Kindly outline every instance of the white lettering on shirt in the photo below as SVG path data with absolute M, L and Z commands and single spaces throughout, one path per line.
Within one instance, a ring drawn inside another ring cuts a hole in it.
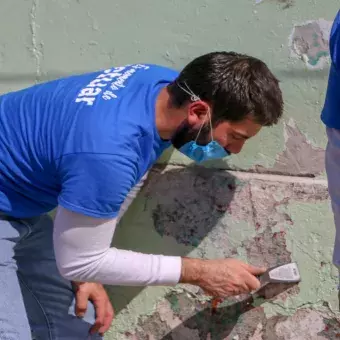
M 120 89 L 125 87 L 125 81 L 131 77 L 137 70 L 148 70 L 150 67 L 142 64 L 137 64 L 135 65 L 128 65 L 123 67 L 119 67 L 108 69 L 104 71 L 93 80 L 84 88 L 80 91 L 75 101 L 77 103 L 86 103 L 87 106 L 92 106 L 98 96 L 98 95 L 102 93 L 102 98 L 105 100 L 109 100 L 113 99 L 118 98 L 116 92 Z M 110 88 L 108 90 L 104 90 L 109 86 L 110 84 Z

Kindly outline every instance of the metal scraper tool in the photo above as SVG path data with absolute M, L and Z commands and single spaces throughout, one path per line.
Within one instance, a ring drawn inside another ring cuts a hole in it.
M 289 263 L 282 265 L 276 266 L 268 269 L 265 273 L 259 276 L 258 278 L 261 284 L 261 287 L 269 283 L 297 283 L 301 281 L 301 277 L 296 262 L 291 262 L 293 263 Z
M 286 283 L 286 284 L 291 283 L 298 283 L 302 280 L 296 262 L 289 263 L 269 268 L 265 273 L 257 277 L 260 282 L 260 287 L 256 290 L 249 294 L 252 298 L 253 302 L 259 298 L 261 299 L 261 296 L 257 293 L 267 285 L 271 283 L 275 283 L 279 284 Z M 212 301 L 212 312 L 215 313 L 217 308 L 219 304 L 222 300 L 218 298 L 214 298 Z M 247 305 L 251 304 L 250 300 Z
M 265 273 L 257 277 L 260 282 L 260 287 L 256 290 L 250 294 L 253 303 L 259 301 L 261 302 L 265 296 L 263 296 L 263 292 L 259 293 L 269 284 L 281 284 L 298 283 L 302 280 L 296 262 L 291 262 L 293 263 L 288 263 L 283 265 L 279 265 L 268 269 Z

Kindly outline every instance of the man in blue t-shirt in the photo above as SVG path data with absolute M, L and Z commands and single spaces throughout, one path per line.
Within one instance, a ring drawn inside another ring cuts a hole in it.
M 32 333 L 36 339 L 85 339 L 90 331 L 93 339 L 100 338 L 112 322 L 113 310 L 102 284 L 119 285 L 174 285 L 180 282 L 198 285 L 211 296 L 222 297 L 249 292 L 260 287 L 257 277 L 266 269 L 254 267 L 235 259 L 206 260 L 138 253 L 110 247 L 117 222 L 141 187 L 148 171 L 165 149 L 172 145 L 196 163 L 221 158 L 240 151 L 246 140 L 257 134 L 263 126 L 270 126 L 277 123 L 282 114 L 283 103 L 278 81 L 262 61 L 248 56 L 230 52 L 214 52 L 196 58 L 179 73 L 165 67 L 148 64 L 134 64 L 56 80 L 0 96 L 0 288 L 0 333 L 7 339 L 29 339 Z M 57 212 L 53 223 L 47 213 L 55 208 Z
M 331 30 L 330 39 L 330 47 L 331 65 L 326 96 L 321 118 L 325 125 L 327 130 L 328 142 L 326 150 L 326 169 L 328 181 L 328 185 L 332 206 L 336 228 L 336 236 L 333 257 L 333 262 L 340 270 L 340 183 L 339 179 L 340 173 L 340 11 L 338 11 Z

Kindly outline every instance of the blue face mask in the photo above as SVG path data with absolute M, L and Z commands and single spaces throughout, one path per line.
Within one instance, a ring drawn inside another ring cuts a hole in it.
M 203 126 L 205 122 L 203 122 L 201 127 L 198 132 L 196 140 L 188 142 L 178 149 L 179 151 L 197 163 L 199 163 L 210 160 L 220 159 L 226 157 L 231 154 L 223 148 L 220 144 L 213 139 L 212 128 L 210 109 L 207 114 L 209 118 L 210 127 L 211 133 L 211 140 L 208 144 L 204 145 L 198 145 L 196 141 L 198 138 Z M 190 95 L 192 101 L 197 101 L 201 99 L 193 93 L 185 82 L 186 89 L 180 86 L 177 82 L 177 84 L 182 90 Z
M 191 141 L 183 145 L 179 150 L 182 153 L 197 163 L 200 163 L 209 160 L 220 159 L 231 155 L 217 142 L 213 140 L 207 144 L 203 146 L 196 143 L 196 141 Z

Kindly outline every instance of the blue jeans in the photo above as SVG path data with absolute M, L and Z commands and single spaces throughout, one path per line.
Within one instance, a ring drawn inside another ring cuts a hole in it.
M 103 339 L 97 334 L 91 337 L 88 332 L 95 320 L 95 313 L 93 305 L 89 302 L 85 318 L 79 318 L 75 316 L 75 304 L 74 293 L 70 282 L 61 277 L 56 266 L 53 247 L 53 222 L 50 216 L 44 215 L 36 218 L 24 219 L 17 219 L 0 215 L 0 340 L 60 340 Z

